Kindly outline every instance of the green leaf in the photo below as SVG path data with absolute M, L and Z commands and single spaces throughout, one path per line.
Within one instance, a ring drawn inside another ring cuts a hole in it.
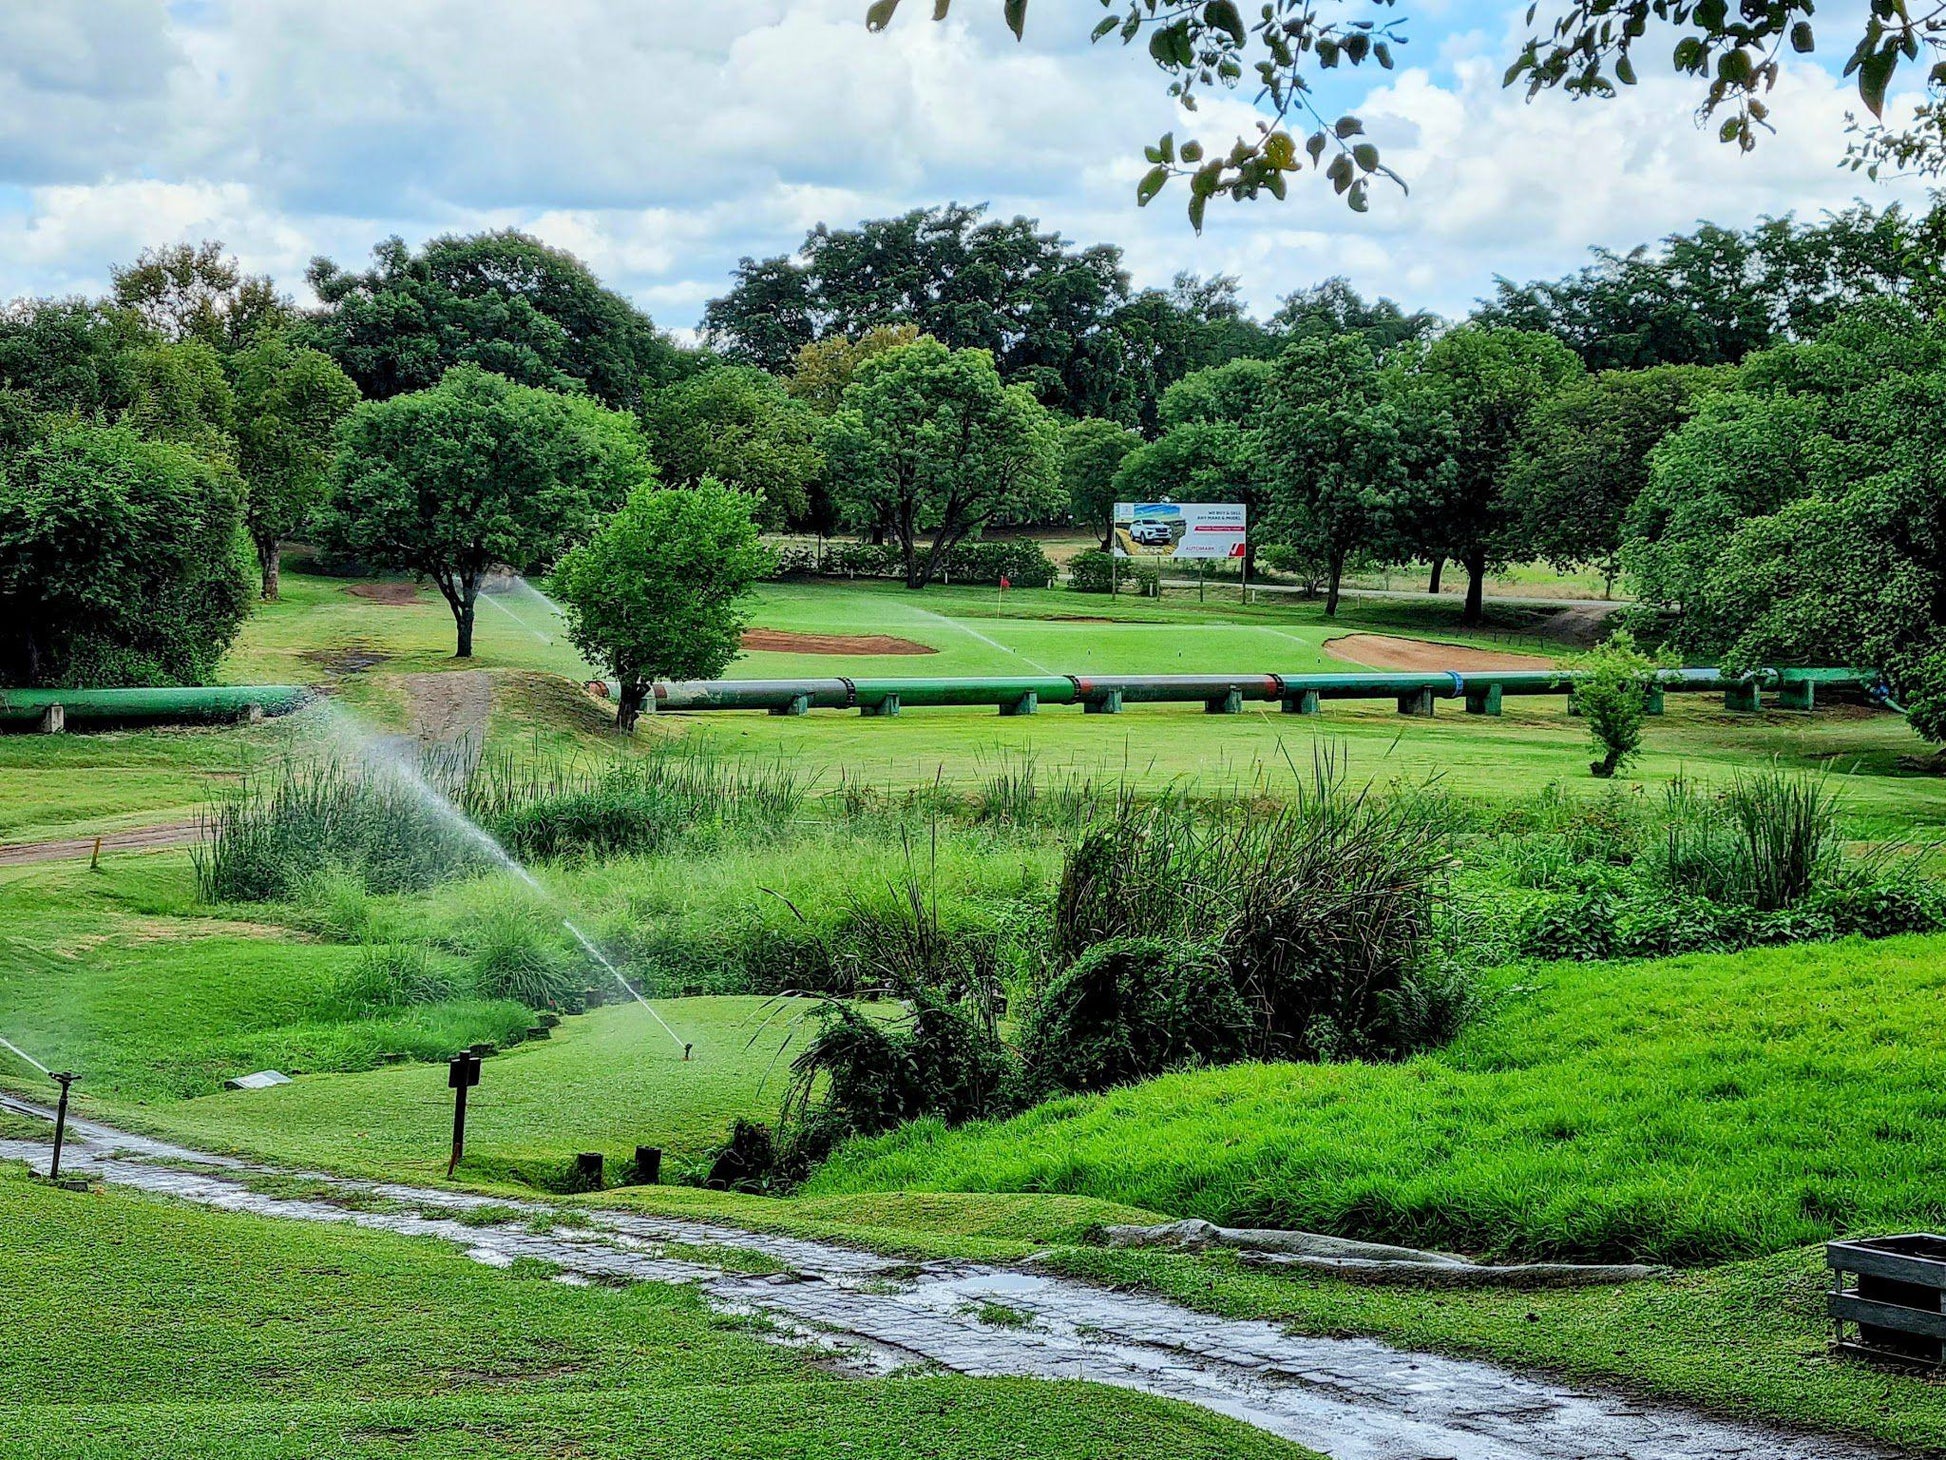
M 1361 121 L 1355 116 L 1347 115 L 1339 119 L 1335 125 L 1336 136 L 1340 139 L 1345 139 L 1363 133 L 1364 129 Z
M 1202 233 L 1207 199 L 1206 195 L 1192 194 L 1188 206 L 1188 216 L 1194 230 L 1198 234 Z
M 1354 147 L 1352 155 L 1357 166 L 1365 172 L 1370 173 L 1376 171 L 1379 165 L 1379 149 L 1370 143 L 1363 143 Z
M 1328 144 L 1326 134 L 1321 131 L 1313 134 L 1307 141 L 1306 149 L 1314 165 L 1319 161 Z
M 1006 22 L 1018 41 L 1022 39 L 1028 0 L 1005 0 L 1004 9 Z M 951 0 L 939 0 L 939 8 L 943 11 Z
M 1637 76 L 1631 60 L 1624 55 L 1617 58 L 1614 69 L 1617 79 L 1624 85 L 1632 86 L 1636 84 Z
M 868 8 L 866 19 L 868 30 L 875 31 L 883 30 L 891 21 L 901 0 L 875 0 Z
M 1809 54 L 1815 50 L 1815 36 L 1812 24 L 1808 21 L 1800 20 L 1791 28 L 1790 41 L 1793 48 L 1798 54 Z
M 1192 140 L 1186 142 L 1181 146 L 1179 154 L 1182 161 L 1187 164 L 1196 164 L 1202 160 L 1204 153 L 1203 145 L 1199 141 Z
M 1203 16 L 1204 22 L 1213 29 L 1220 29 L 1229 34 L 1236 44 L 1241 45 L 1245 43 L 1247 35 L 1241 15 L 1232 0 L 1212 0 L 1204 6 Z
M 1276 171 L 1290 170 L 1296 166 L 1296 146 L 1287 132 L 1277 131 L 1266 136 L 1261 150 L 1266 164 Z
M 1116 17 L 1111 16 L 1098 23 L 1091 35 L 1091 42 L 1097 42 L 1115 30 L 1120 23 Z
M 1885 49 L 1866 57 L 1860 64 L 1858 70 L 1860 98 L 1876 118 L 1881 117 L 1887 87 L 1897 65 L 1898 53 L 1896 49 Z
M 1150 170 L 1139 183 L 1136 194 L 1138 206 L 1146 206 L 1165 186 L 1169 177 L 1169 171 L 1166 167 L 1158 165 Z

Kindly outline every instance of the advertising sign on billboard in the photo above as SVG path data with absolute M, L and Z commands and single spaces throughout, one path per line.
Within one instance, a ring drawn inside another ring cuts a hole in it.
M 1190 503 L 1118 503 L 1115 507 L 1114 552 L 1120 557 L 1187 559 L 1219 559 L 1244 558 L 1247 539 L 1245 506 L 1236 504 Z

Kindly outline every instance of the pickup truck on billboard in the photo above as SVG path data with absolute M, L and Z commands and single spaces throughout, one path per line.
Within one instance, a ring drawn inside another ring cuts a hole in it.
M 1224 559 L 1244 557 L 1247 538 L 1245 507 L 1239 504 L 1190 503 L 1119 503 L 1115 509 L 1114 551 L 1121 557 L 1164 557 L 1174 559 Z

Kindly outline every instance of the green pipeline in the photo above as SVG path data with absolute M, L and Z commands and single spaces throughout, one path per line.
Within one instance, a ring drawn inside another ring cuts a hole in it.
M 1496 688 L 1501 696 L 1568 695 L 1578 676 L 1572 669 L 1316 674 L 1011 676 L 948 678 L 842 678 L 656 682 L 652 690 L 658 711 L 763 710 L 776 714 L 801 714 L 813 709 L 849 709 L 873 712 L 914 707 L 1114 706 L 1142 703 L 1201 703 L 1209 707 L 1288 702 L 1311 697 L 1321 700 L 1477 699 Z M 1708 667 L 1658 670 L 1655 683 L 1666 693 L 1819 687 L 1872 692 L 1880 681 L 1874 672 L 1854 669 L 1761 669 L 1736 677 Z M 589 688 L 614 697 L 615 684 L 597 682 Z
M 51 707 L 59 706 L 67 722 L 101 722 L 124 723 L 184 721 L 217 721 L 286 714 L 298 708 L 311 694 L 300 686 L 203 686 L 113 689 L 0 689 L 0 724 L 39 721 Z

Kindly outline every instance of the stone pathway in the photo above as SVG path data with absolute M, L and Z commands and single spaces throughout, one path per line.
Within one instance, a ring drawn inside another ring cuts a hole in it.
M 84 1121 L 72 1121 L 63 1172 L 222 1209 L 278 1218 L 338 1223 L 448 1241 L 479 1262 L 504 1267 L 523 1257 L 552 1263 L 568 1282 L 667 1282 L 691 1284 L 720 1310 L 768 1316 L 786 1341 L 816 1345 L 847 1366 L 869 1373 L 922 1365 L 968 1375 L 1085 1380 L 1173 1398 L 1223 1413 L 1342 1460 L 1889 1460 L 1896 1452 L 1858 1442 L 1808 1436 L 1517 1375 L 1487 1364 L 1404 1352 L 1374 1341 L 1299 1337 L 1268 1323 L 1202 1315 L 1165 1301 L 1034 1273 L 955 1261 L 915 1265 L 855 1250 L 694 1221 L 583 1207 L 588 1228 L 533 1227 L 557 1208 L 428 1188 L 310 1176 L 199 1153 Z M 294 1176 L 319 1184 L 317 1195 L 280 1195 L 250 1187 L 255 1175 Z M 756 1275 L 709 1265 L 709 1249 L 733 1249 L 777 1270 Z M 0 1141 L 0 1157 L 46 1167 L 48 1147 L 38 1142 Z M 982 1321 L 980 1308 L 996 1303 L 1026 1318 L 1021 1327 Z M 44 1120 L 52 1113 L 29 1102 L 0 1094 L 0 1109 Z M 486 1207 L 508 1212 L 504 1221 L 470 1226 L 458 1217 Z

